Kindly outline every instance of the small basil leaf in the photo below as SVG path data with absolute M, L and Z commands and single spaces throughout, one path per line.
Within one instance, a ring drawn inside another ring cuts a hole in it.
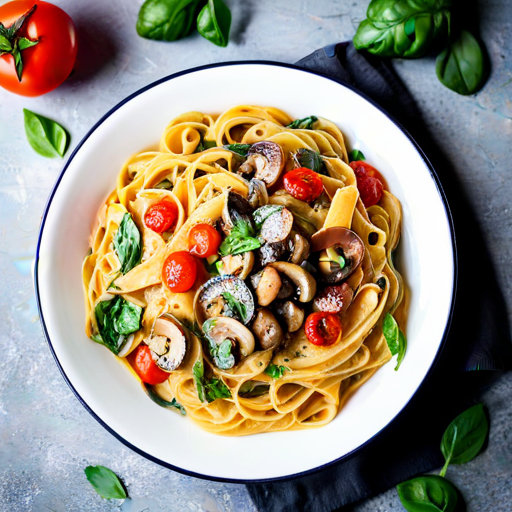
M 382 331 L 392 355 L 398 355 L 395 371 L 398 370 L 405 356 L 407 345 L 407 341 L 405 335 L 399 328 L 398 324 L 391 314 L 387 313 L 383 321 Z
M 458 498 L 458 494 L 456 488 L 448 480 L 436 475 L 425 475 L 409 480 L 398 485 L 397 489 L 400 500 L 405 509 L 409 512 L 452 512 L 456 509 Z
M 235 153 L 245 158 L 248 154 L 249 149 L 251 148 L 251 144 L 228 144 L 223 146 L 223 149 L 226 149 Z
M 355 149 L 356 150 L 353 150 L 348 154 L 350 163 L 351 162 L 354 161 L 364 161 L 365 159 L 365 157 L 363 153 L 359 150 Z
M 157 394 L 152 385 L 143 382 L 143 386 L 147 394 L 151 399 L 154 402 L 161 407 L 176 410 L 180 412 L 184 416 L 186 415 L 186 411 L 184 407 L 173 397 L 170 402 L 164 399 Z
M 474 38 L 470 32 L 462 30 L 458 39 L 446 48 L 436 59 L 436 73 L 441 83 L 450 89 L 462 95 L 468 95 L 476 93 L 483 85 L 486 79 L 486 68 L 482 49 L 478 41 Z
M 314 171 L 320 174 L 328 175 L 324 162 L 322 158 L 318 152 L 304 148 L 300 148 L 294 155 L 294 157 L 300 167 L 305 167 Z
M 204 365 L 202 361 L 197 361 L 193 367 L 193 374 L 196 385 L 199 401 L 204 402 L 205 400 L 205 390 L 203 381 L 204 377 Z
M 193 373 L 198 393 L 199 400 L 202 402 L 206 401 L 206 402 L 210 403 L 219 398 L 227 398 L 231 397 L 231 392 L 221 379 L 211 379 L 209 382 L 204 375 L 204 366 L 203 362 L 197 361 L 193 367 Z
M 240 386 L 239 390 L 239 394 L 245 398 L 257 397 L 268 393 L 269 389 L 269 384 L 256 383 L 252 381 L 246 381 Z
M 222 0 L 209 0 L 199 14 L 197 20 L 197 28 L 200 35 L 216 45 L 222 47 L 226 47 L 228 43 L 231 21 L 231 13 L 229 9 Z
M 221 256 L 240 254 L 249 251 L 262 247 L 260 241 L 254 237 L 255 231 L 251 223 L 243 219 L 236 220 L 236 222 L 229 235 L 223 241 L 219 248 L 219 252 Z
M 57 123 L 47 118 L 24 109 L 24 113 L 25 129 L 28 141 L 34 150 L 42 156 L 49 157 L 64 156 L 68 145 L 69 137 L 65 129 Z
M 404 334 L 400 329 L 399 331 L 398 352 L 397 363 L 395 369 L 397 372 L 405 356 L 406 351 L 407 347 L 407 342 L 406 338 Z
M 172 190 L 173 186 L 172 182 L 170 180 L 166 179 L 165 179 L 153 187 L 157 189 L 161 189 Z
M 124 275 L 140 263 L 142 255 L 141 235 L 130 213 L 125 213 L 117 231 L 113 238 L 113 243 L 116 254 L 118 257 L 121 264 L 120 272 Z
M 479 404 L 468 409 L 455 418 L 447 428 L 443 435 L 441 443 L 441 450 L 445 458 L 446 462 L 441 472 L 443 477 L 449 464 L 462 464 L 470 461 L 478 455 L 486 439 L 489 427 L 488 422 L 483 406 Z
M 111 470 L 103 466 L 98 465 L 96 466 L 87 466 L 84 471 L 88 480 L 96 491 L 102 498 L 109 499 L 123 499 L 127 498 L 127 494 L 118 476 Z
M 234 314 L 235 318 L 240 318 L 245 325 L 247 319 L 247 309 L 245 305 L 240 301 L 234 297 L 231 293 L 227 292 L 222 292 L 221 294 L 224 299 L 228 304 L 229 308 Z
M 257 229 L 260 229 L 263 224 L 270 216 L 283 210 L 284 206 L 282 205 L 276 205 L 272 204 L 270 205 L 265 205 L 259 208 L 253 212 L 253 217 Z
M 220 369 L 225 370 L 233 368 L 235 364 L 235 356 L 231 353 L 232 347 L 231 340 L 227 339 L 218 345 L 213 341 L 210 340 L 210 353 L 216 365 Z
M 146 0 L 140 9 L 137 21 L 136 28 L 138 35 L 145 38 L 155 40 L 174 41 L 182 38 L 186 36 L 191 32 L 199 3 L 199 0 Z
M 296 129 L 313 129 L 312 125 L 319 119 L 315 116 L 310 116 L 300 119 L 298 119 L 287 125 L 286 126 L 287 128 Z
M 270 363 L 267 367 L 264 372 L 272 378 L 277 379 L 282 377 L 286 371 L 290 371 L 290 368 L 283 366 L 279 366 L 272 363 Z

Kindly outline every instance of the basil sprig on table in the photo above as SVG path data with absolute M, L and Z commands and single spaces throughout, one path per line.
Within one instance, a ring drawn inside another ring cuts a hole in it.
M 236 222 L 230 233 L 221 244 L 219 248 L 219 252 L 221 256 L 234 255 L 240 254 L 251 250 L 258 249 L 261 245 L 260 241 L 255 236 L 255 231 L 251 223 L 243 219 L 236 220 Z
M 407 481 L 397 485 L 398 494 L 402 504 L 408 512 L 437 512 L 453 512 L 457 506 L 458 498 L 457 490 L 449 481 L 442 477 L 435 475 L 424 475 Z
M 287 125 L 286 126 L 287 128 L 296 129 L 313 129 L 312 125 L 319 119 L 315 116 L 310 116 L 303 118 L 294 120 L 294 121 Z
M 124 487 L 119 478 L 112 470 L 100 465 L 95 466 L 87 466 L 84 471 L 88 480 L 96 491 L 102 498 L 109 499 L 124 499 L 128 497 Z
M 25 130 L 28 141 L 34 150 L 42 156 L 51 158 L 64 155 L 68 146 L 69 136 L 65 129 L 59 124 L 43 116 L 34 113 L 26 109 L 23 109 Z
M 204 363 L 201 361 L 197 361 L 193 367 L 193 373 L 200 402 L 206 402 L 210 403 L 219 398 L 231 398 L 231 392 L 221 379 L 214 378 L 210 380 L 207 379 L 204 374 Z
M 396 321 L 391 314 L 387 313 L 384 319 L 382 330 L 390 351 L 392 355 L 398 355 L 395 370 L 396 372 L 398 370 L 405 356 L 407 345 L 406 337 L 399 327 Z
M 113 243 L 116 254 L 121 264 L 120 272 L 124 275 L 140 263 L 142 255 L 142 245 L 140 233 L 130 213 L 125 213 L 120 224 L 118 229 L 113 238 Z
M 197 29 L 201 36 L 220 47 L 226 47 L 228 43 L 231 23 L 231 13 L 229 9 L 222 0 L 208 0 L 207 4 L 202 9 L 197 19 Z

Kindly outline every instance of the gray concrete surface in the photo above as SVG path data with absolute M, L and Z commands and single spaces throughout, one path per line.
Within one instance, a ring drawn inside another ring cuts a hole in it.
M 326 44 L 351 38 L 366 9 L 367 0 L 348 1 L 310 0 L 227 0 L 234 15 L 231 41 L 227 49 L 216 48 L 196 34 L 176 43 L 158 43 L 140 39 L 133 30 L 141 0 L 87 0 L 54 0 L 70 14 L 78 27 L 80 42 L 79 60 L 75 74 L 61 87 L 44 97 L 32 99 L 19 97 L 0 89 L 0 441 L 0 508 L 1 512 L 48 511 L 210 511 L 256 511 L 243 486 L 209 482 L 187 477 L 158 466 L 133 453 L 102 428 L 79 403 L 62 378 L 44 340 L 36 310 L 29 265 L 34 257 L 39 222 L 46 200 L 64 161 L 43 159 L 32 151 L 24 136 L 22 111 L 24 107 L 57 119 L 72 133 L 72 147 L 104 113 L 128 94 L 161 77 L 186 68 L 214 62 L 244 59 L 269 59 L 291 63 Z M 509 0 L 480 1 L 480 23 L 493 65 L 492 77 L 482 93 L 471 97 L 458 96 L 437 83 L 433 60 L 397 61 L 395 66 L 418 101 L 441 147 L 457 165 L 458 173 L 482 224 L 511 312 L 512 302 L 511 238 L 512 230 L 511 194 L 512 130 L 512 11 Z M 485 396 L 492 423 L 488 449 L 468 465 L 449 468 L 449 475 L 465 495 L 469 512 L 503 512 L 512 510 L 512 375 L 506 375 Z M 121 474 L 133 499 L 123 502 L 102 500 L 87 483 L 82 469 L 89 464 L 103 464 Z M 353 508 L 358 512 L 403 510 L 393 489 Z

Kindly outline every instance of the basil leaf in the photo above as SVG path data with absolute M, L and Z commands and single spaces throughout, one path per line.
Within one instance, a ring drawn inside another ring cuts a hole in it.
M 119 295 L 109 300 L 99 302 L 95 308 L 95 315 L 99 331 L 99 335 L 93 335 L 92 339 L 98 343 L 102 344 L 117 355 L 126 343 L 128 335 L 139 330 L 141 326 L 142 308 L 137 305 L 127 301 Z
M 398 370 L 405 356 L 407 345 L 406 337 L 400 329 L 396 321 L 391 314 L 387 313 L 384 319 L 382 330 L 390 351 L 393 356 L 398 354 L 397 363 L 394 371 Z
M 229 9 L 222 0 L 209 0 L 199 14 L 197 20 L 197 28 L 200 35 L 216 45 L 222 47 L 226 47 L 228 43 L 231 21 L 231 13 Z
M 201 134 L 200 141 L 194 152 L 194 153 L 198 153 L 206 150 L 212 148 L 217 147 L 216 145 L 216 141 L 213 141 L 204 139 L 203 134 Z
M 223 149 L 225 149 L 233 152 L 245 158 L 248 154 L 249 149 L 251 148 L 251 144 L 228 144 L 223 146 Z
M 131 270 L 140 263 L 142 255 L 141 235 L 130 213 L 125 213 L 120 224 L 118 229 L 113 238 L 113 243 L 116 254 L 118 257 L 121 264 L 120 273 L 125 274 Z
M 443 435 L 441 443 L 441 450 L 445 458 L 446 462 L 441 472 L 441 476 L 444 476 L 449 464 L 462 464 L 470 461 L 476 457 L 480 451 L 486 439 L 489 427 L 488 422 L 483 406 L 479 404 L 468 409 L 455 418 L 447 428 Z
M 178 410 L 184 417 L 186 415 L 186 411 L 184 407 L 173 397 L 170 402 L 164 399 L 157 394 L 152 385 L 146 383 L 142 383 L 147 394 L 151 399 L 154 402 L 158 405 L 164 408 L 174 409 Z
M 407 348 L 407 342 L 406 338 L 404 334 L 400 329 L 399 331 L 399 335 L 398 352 L 397 363 L 394 371 L 398 371 L 399 368 L 405 356 L 405 355 Z
M 265 221 L 265 220 L 275 213 L 281 212 L 285 206 L 279 205 L 270 204 L 261 207 L 257 209 L 257 210 L 253 212 L 253 216 L 257 229 L 260 229 Z
M 230 310 L 234 313 L 236 317 L 240 318 L 245 325 L 247 318 L 247 309 L 245 305 L 237 299 L 229 292 L 222 292 L 221 294 L 228 304 Z
M 193 367 L 193 374 L 196 385 L 199 401 L 204 402 L 205 400 L 205 391 L 203 382 L 204 378 L 204 366 L 203 362 L 197 361 Z
M 221 379 L 211 379 L 209 382 L 204 376 L 204 364 L 198 360 L 193 367 L 193 372 L 200 401 L 204 402 L 206 400 L 209 404 L 219 398 L 227 398 L 231 397 L 231 392 Z
M 239 394 L 245 398 L 257 397 L 268 393 L 269 389 L 269 385 L 261 383 L 256 383 L 252 381 L 246 381 L 240 386 L 239 390 Z
M 161 181 L 161 182 L 154 186 L 155 189 L 159 189 L 172 190 L 173 186 L 172 182 L 170 180 L 166 179 L 165 179 Z
M 359 150 L 355 149 L 355 150 L 350 151 L 348 155 L 349 156 L 349 160 L 350 162 L 355 161 L 364 161 L 365 159 L 365 157 L 363 153 Z
M 436 59 L 436 73 L 440 82 L 450 89 L 462 95 L 468 95 L 473 94 L 481 89 L 487 77 L 486 69 L 483 52 L 479 43 L 469 31 L 462 30 L 458 39 L 449 45 Z
M 435 47 L 447 41 L 450 30 L 450 11 L 452 0 L 403 0 L 399 2 L 388 0 L 371 0 L 367 12 L 367 18 L 359 26 L 353 39 L 356 50 L 364 49 L 374 54 L 388 57 L 417 58 L 423 56 Z
M 314 171 L 320 174 L 328 175 L 324 162 L 322 158 L 318 152 L 304 148 L 300 148 L 294 155 L 294 158 L 301 167 L 305 167 Z
M 262 247 L 260 241 L 254 237 L 255 231 L 251 223 L 243 219 L 236 220 L 236 222 L 230 233 L 221 244 L 219 248 L 219 252 L 221 256 L 241 254 L 242 253 Z
M 210 343 L 210 353 L 216 365 L 220 369 L 225 370 L 233 368 L 235 364 L 235 356 L 231 353 L 232 347 L 231 339 L 226 339 L 219 345 L 212 341 Z
M 424 475 L 404 482 L 397 485 L 397 489 L 400 500 L 405 509 L 409 512 L 452 512 L 456 509 L 458 498 L 458 494 L 456 488 L 448 480 L 436 475 Z
M 88 480 L 96 491 L 102 498 L 109 499 L 123 499 L 127 498 L 127 494 L 122 483 L 116 474 L 109 469 L 100 465 L 95 466 L 87 466 L 84 471 Z
M 281 378 L 284 375 L 285 371 L 290 371 L 290 368 L 283 366 L 279 366 L 272 363 L 270 363 L 267 367 L 264 372 L 272 378 L 275 379 Z
M 145 38 L 154 40 L 175 41 L 186 36 L 191 32 L 199 4 L 199 0 L 146 0 L 139 11 L 136 27 L 138 35 Z
M 26 109 L 23 109 L 24 115 L 25 130 L 28 141 L 34 150 L 41 155 L 50 158 L 64 155 L 68 146 L 69 136 L 65 129 L 59 124 L 43 116 L 34 113 Z
M 313 129 L 312 125 L 319 119 L 315 116 L 311 116 L 300 119 L 298 119 L 287 125 L 286 126 L 287 128 L 296 129 Z

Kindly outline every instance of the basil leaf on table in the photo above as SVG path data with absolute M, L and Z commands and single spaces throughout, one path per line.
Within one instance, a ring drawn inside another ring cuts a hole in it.
M 123 499 L 127 498 L 126 492 L 119 478 L 112 470 L 100 465 L 95 466 L 87 466 L 84 471 L 88 480 L 96 491 L 102 498 L 109 499 Z
M 365 157 L 363 153 L 359 150 L 355 149 L 355 150 L 350 151 L 348 155 L 349 159 L 349 162 L 356 161 L 365 161 Z
M 368 6 L 367 17 L 359 26 L 353 39 L 356 50 L 364 49 L 373 54 L 386 57 L 417 58 L 423 56 L 433 48 L 447 40 L 450 32 L 450 11 L 452 0 L 402 0 L 398 2 L 391 0 L 372 0 Z
M 290 371 L 290 368 L 284 366 L 276 365 L 272 363 L 270 363 L 265 370 L 264 373 L 268 375 L 273 379 L 277 379 L 282 377 L 286 371 Z
M 320 155 L 320 153 L 309 149 L 303 148 L 299 148 L 294 155 L 295 160 L 301 167 L 305 167 L 314 171 L 320 174 L 328 175 L 324 161 Z
M 140 233 L 130 213 L 125 213 L 120 224 L 118 229 L 113 238 L 113 243 L 116 254 L 121 264 L 120 272 L 124 275 L 140 263 L 142 255 L 142 246 Z
M 473 94 L 480 90 L 484 83 L 486 78 L 486 69 L 483 52 L 479 43 L 469 31 L 462 30 L 458 38 L 445 49 L 436 59 L 436 73 L 441 83 L 450 89 L 462 95 L 468 95 Z
M 219 248 L 219 252 L 221 256 L 234 255 L 243 253 L 261 247 L 260 241 L 254 237 L 255 233 L 254 229 L 250 222 L 248 222 L 240 218 L 235 224 L 230 233 L 221 244 Z
M 209 0 L 199 14 L 197 20 L 197 28 L 200 35 L 216 45 L 222 47 L 226 47 L 228 43 L 231 21 L 231 13 L 229 9 L 222 0 Z
M 400 329 L 396 321 L 391 314 L 387 313 L 384 319 L 382 330 L 390 351 L 393 356 L 398 355 L 395 371 L 398 370 L 405 356 L 407 345 L 406 337 Z
M 445 458 L 446 462 L 439 475 L 444 476 L 449 464 L 462 464 L 470 461 L 478 455 L 486 439 L 489 427 L 488 422 L 483 406 L 479 404 L 468 409 L 455 418 L 447 428 L 443 435 L 441 443 L 441 450 Z
M 257 229 L 260 229 L 267 218 L 268 219 L 271 215 L 279 212 L 283 210 L 284 206 L 282 205 L 268 204 L 270 205 L 265 205 L 259 208 L 252 213 Z
M 140 9 L 137 21 L 136 28 L 138 35 L 145 38 L 154 40 L 175 41 L 186 36 L 191 32 L 199 4 L 199 0 L 146 0 Z
M 448 480 L 436 475 L 424 475 L 404 482 L 397 485 L 397 489 L 400 500 L 405 509 L 409 512 L 453 512 L 456 508 L 458 500 L 458 494 L 456 488 Z
M 223 146 L 223 149 L 226 149 L 235 153 L 245 158 L 248 154 L 248 152 L 251 146 L 251 144 L 244 144 L 237 143 L 233 144 L 228 144 Z
M 219 398 L 231 398 L 231 392 L 221 379 L 215 379 L 207 380 L 204 375 L 204 362 L 197 361 L 193 367 L 193 373 L 198 393 L 199 400 L 202 402 L 206 402 L 210 403 Z
M 24 121 L 26 134 L 28 141 L 34 150 L 42 156 L 51 158 L 64 155 L 68 146 L 69 136 L 65 129 L 59 124 L 43 116 L 34 113 L 26 109 L 23 109 L 24 115 Z
M 309 116 L 304 118 L 295 120 L 291 123 L 285 126 L 288 128 L 295 129 L 313 129 L 312 126 L 319 119 L 315 116 Z

